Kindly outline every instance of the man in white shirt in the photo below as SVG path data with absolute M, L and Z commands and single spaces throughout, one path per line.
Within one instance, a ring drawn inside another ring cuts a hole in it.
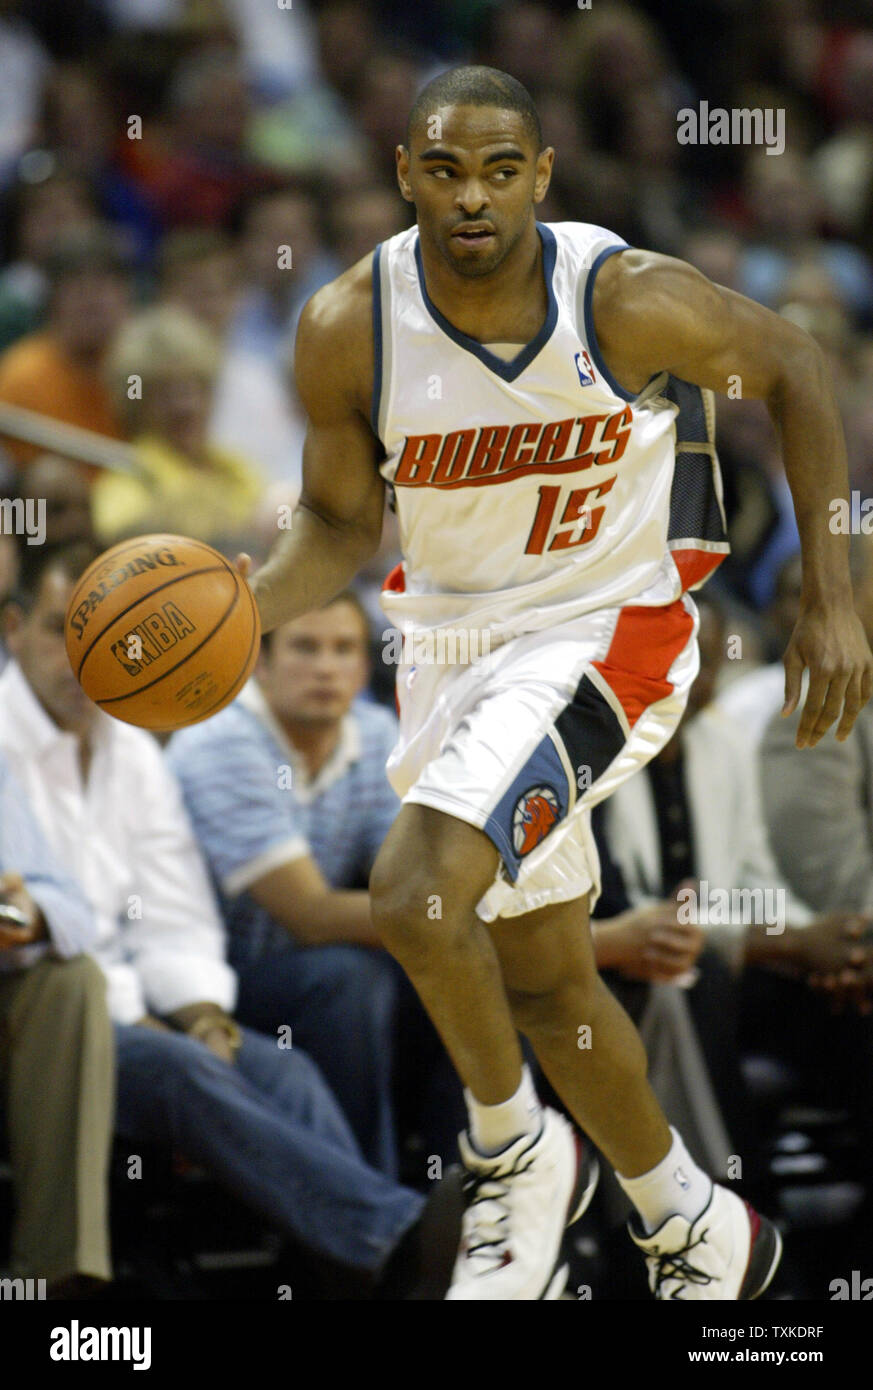
M 43 1281 L 47 1297 L 79 1297 L 110 1278 L 107 1178 L 114 1102 L 114 1048 L 102 973 L 87 953 L 96 931 L 93 915 L 76 881 L 58 866 L 4 758 L 0 754 L 0 901 L 23 914 L 24 926 L 0 920 L 0 1130 L 6 1131 L 0 1147 L 11 1160 L 15 1200 L 9 1258 L 14 1279 Z M 71 1171 L 69 1154 L 78 1156 Z
M 759 747 L 768 723 L 783 706 L 785 695 L 785 670 L 781 660 L 774 659 L 736 676 L 720 688 L 714 699 L 715 708 L 727 715 L 742 732 L 746 743 Z M 798 552 L 783 563 L 776 578 L 774 595 L 765 616 L 772 635 L 773 655 L 784 650 L 796 622 L 800 606 L 802 577 L 800 556 Z M 742 662 L 729 661 L 727 666 L 742 665 Z
M 64 617 L 77 578 L 94 556 L 87 547 L 26 555 L 19 582 L 3 616 L 12 659 L 0 678 L 0 750 L 12 767 L 58 860 L 78 879 L 98 921 L 94 953 L 106 977 L 117 1046 L 117 1131 L 133 1139 L 170 1145 L 196 1162 L 294 1239 L 343 1272 L 362 1296 L 420 1287 L 419 1274 L 448 1283 L 460 1228 L 460 1194 L 454 1181 L 435 1186 L 426 1223 L 425 1199 L 368 1167 L 329 1088 L 286 1028 L 272 1039 L 236 1025 L 232 1017 L 237 981 L 225 959 L 223 927 L 176 783 L 154 738 L 105 714 L 85 696 L 71 672 L 64 646 Z
M 736 1064 L 738 1050 L 773 1052 L 796 1066 L 812 1086 L 826 1077 L 832 1095 L 840 1092 L 862 1127 L 869 1128 L 867 1102 L 862 1100 L 871 1072 L 846 1063 L 850 1054 L 873 1061 L 873 1035 L 867 999 L 873 978 L 873 950 L 864 941 L 865 923 L 861 915 L 832 903 L 833 911 L 817 917 L 781 876 L 771 851 L 760 800 L 757 749 L 711 701 L 725 649 L 726 623 L 712 595 L 699 595 L 701 669 L 677 733 L 644 771 L 623 785 L 608 802 L 605 817 L 606 838 L 633 906 L 672 892 L 680 881 L 696 880 L 697 898 L 684 898 L 687 910 L 704 926 L 707 945 L 715 949 L 700 958 L 700 980 L 688 997 L 718 1096 L 735 1136 L 743 1137 L 747 1121 Z M 862 1011 L 834 1020 L 819 986 L 833 976 Z

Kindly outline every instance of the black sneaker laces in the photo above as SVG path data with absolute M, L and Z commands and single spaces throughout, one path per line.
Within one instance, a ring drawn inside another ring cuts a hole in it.
M 480 1226 L 484 1237 L 485 1230 L 493 1234 L 493 1238 L 478 1239 L 475 1244 L 468 1244 L 466 1250 L 467 1257 L 491 1258 L 499 1264 L 498 1253 L 504 1251 L 509 1241 L 509 1232 L 506 1226 L 510 1215 L 508 1201 L 511 1181 L 526 1172 L 535 1162 L 535 1156 L 530 1156 L 528 1151 L 514 1158 L 511 1168 L 499 1174 L 486 1171 L 469 1171 L 462 1185 L 468 1211 L 474 1211 L 474 1231 Z M 474 1209 L 485 1203 L 492 1203 L 503 1209 L 496 1219 L 481 1213 L 475 1213 Z
M 671 1278 L 689 1284 L 705 1286 L 712 1282 L 713 1276 L 696 1267 L 683 1257 L 700 1245 L 705 1244 L 707 1231 L 705 1229 L 697 1239 L 676 1251 L 666 1252 L 659 1256 L 648 1256 L 657 1266 L 653 1291 L 658 1298 L 662 1285 Z

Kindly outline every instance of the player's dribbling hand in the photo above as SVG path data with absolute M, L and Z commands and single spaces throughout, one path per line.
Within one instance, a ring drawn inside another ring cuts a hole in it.
M 236 554 L 235 563 L 235 567 L 237 571 L 244 579 L 248 581 L 252 566 L 251 556 L 244 552 Z
M 783 657 L 786 675 L 783 717 L 793 713 L 799 702 L 804 668 L 809 669 L 809 688 L 796 735 L 796 747 L 801 748 L 815 746 L 835 721 L 839 720 L 836 736 L 842 742 L 849 736 L 858 713 L 873 693 L 873 656 L 862 625 L 855 611 L 847 605 L 829 607 L 811 605 L 802 609 Z

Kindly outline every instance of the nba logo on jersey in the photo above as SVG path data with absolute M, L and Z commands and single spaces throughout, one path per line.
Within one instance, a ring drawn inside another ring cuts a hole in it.
M 574 358 L 579 380 L 582 386 L 592 385 L 595 380 L 594 368 L 587 350 L 583 349 L 576 353 Z

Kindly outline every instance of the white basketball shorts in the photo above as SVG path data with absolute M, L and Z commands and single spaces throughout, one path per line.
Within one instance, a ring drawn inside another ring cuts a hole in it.
M 399 738 L 387 762 L 388 779 L 402 801 L 427 805 L 478 827 L 493 841 L 501 856 L 495 880 L 475 908 L 482 921 L 515 916 L 588 894 L 592 908 L 601 892 L 599 859 L 591 828 L 591 809 L 659 752 L 677 728 L 698 668 L 697 609 L 688 594 L 661 608 L 629 605 L 596 611 L 559 626 L 515 637 L 465 665 L 416 661 L 416 643 L 397 671 Z

